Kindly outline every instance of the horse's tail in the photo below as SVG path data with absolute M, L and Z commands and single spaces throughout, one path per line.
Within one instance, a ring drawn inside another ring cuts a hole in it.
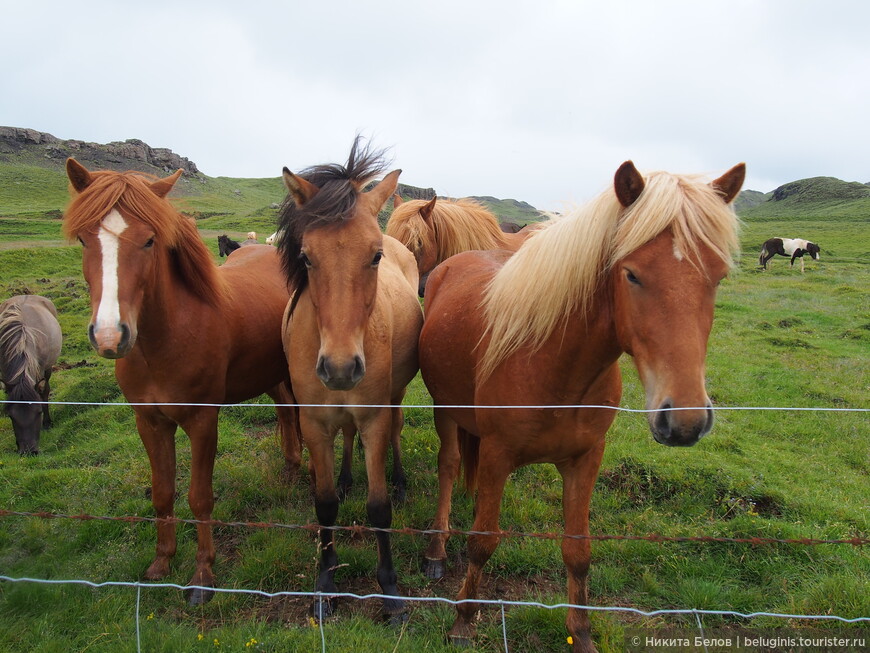
M 480 440 L 478 437 L 459 427 L 458 432 L 460 459 L 463 465 L 466 490 L 469 494 L 473 494 L 477 487 L 477 482 L 479 462 Z
M 767 250 L 766 243 L 762 245 L 762 247 L 761 252 L 759 258 L 759 265 L 763 266 L 764 264 L 764 259 L 767 254 Z

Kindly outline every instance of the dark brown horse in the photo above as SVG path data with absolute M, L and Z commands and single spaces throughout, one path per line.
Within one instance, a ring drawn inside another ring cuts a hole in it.
M 291 198 L 279 220 L 279 231 L 284 234 L 279 246 L 290 286 L 298 289 L 285 315 L 284 344 L 295 396 L 301 404 L 299 422 L 313 468 L 316 517 L 323 527 L 336 523 L 339 501 L 334 482 L 334 440 L 340 428 L 348 438 L 357 429 L 364 447 L 368 486 L 367 512 L 370 523 L 379 528 L 391 527 L 391 503 L 386 487 L 385 467 L 388 444 L 393 443 L 394 463 L 399 457 L 399 438 L 403 424 L 401 404 L 407 385 L 418 371 L 417 344 L 423 317 L 416 294 L 418 278 L 414 258 L 402 244 L 380 231 L 376 214 L 395 190 L 400 170 L 391 172 L 370 191 L 361 192 L 367 181 L 384 170 L 380 153 L 360 148 L 357 138 L 346 165 L 315 166 L 297 175 L 284 168 L 284 178 Z M 383 614 L 392 620 L 404 619 L 405 605 L 399 597 L 388 533 L 377 532 L 378 555 L 377 578 L 384 595 Z M 337 560 L 332 529 L 322 529 L 321 534 L 321 558 L 316 590 L 327 595 L 337 591 L 334 579 Z M 333 613 L 334 598 L 313 604 L 314 615 L 319 619 Z
M 138 431 L 149 457 L 152 473 L 152 500 L 157 518 L 173 517 L 176 475 L 175 434 L 178 425 L 187 433 L 191 444 L 191 477 L 188 499 L 194 518 L 205 522 L 211 519 L 214 501 L 212 479 L 217 443 L 218 406 L 189 405 L 235 403 L 267 393 L 278 403 L 292 403 L 279 327 L 289 296 L 275 248 L 262 245 L 241 249 L 218 268 L 192 222 L 181 217 L 166 198 L 182 171 L 161 180 L 134 173 L 90 172 L 73 159 L 67 160 L 67 174 L 76 193 L 64 217 L 65 234 L 82 242 L 82 269 L 90 290 L 92 316 L 89 328 L 89 341 L 101 356 L 116 359 L 116 377 L 128 402 L 154 404 L 134 407 Z M 198 524 L 196 568 L 189 585 L 213 587 L 215 551 L 210 524 Z M 156 557 L 144 575 L 149 581 L 165 578 L 176 549 L 175 523 L 158 522 Z M 288 408 L 277 409 L 287 469 L 292 473 L 300 464 L 300 450 L 294 413 Z M 191 589 L 190 603 L 199 604 L 213 597 L 211 590 Z
M 501 498 L 509 474 L 523 464 L 553 462 L 563 477 L 563 504 L 566 535 L 588 536 L 590 499 L 604 449 L 605 435 L 615 416 L 614 410 L 581 406 L 618 406 L 621 398 L 620 355 L 627 351 L 633 358 L 646 391 L 650 427 L 655 441 L 672 446 L 690 446 L 711 429 L 713 416 L 704 381 L 704 365 L 717 285 L 728 271 L 737 242 L 737 220 L 729 205 L 742 185 L 745 169 L 742 163 L 709 185 L 695 177 L 656 173 L 643 177 L 628 161 L 615 174 L 614 188 L 572 215 L 550 223 L 512 255 L 505 251 L 467 252 L 449 259 L 433 271 L 425 292 L 426 317 L 420 340 L 420 370 L 435 403 L 435 422 L 441 442 L 439 457 L 439 502 L 433 528 L 447 531 L 452 485 L 464 460 L 467 485 L 477 488 L 473 531 L 497 531 Z M 561 547 L 568 574 L 568 599 L 571 604 L 586 604 L 590 540 L 565 537 Z M 476 599 L 482 568 L 500 541 L 496 535 L 471 535 L 468 541 L 468 569 L 458 599 Z M 567 625 L 575 651 L 594 651 L 586 610 L 573 608 L 568 611 Z M 474 635 L 476 603 L 459 604 L 450 638 L 467 644 Z M 427 549 L 424 569 L 431 578 L 443 575 L 446 535 L 435 535 Z M 487 408 L 488 406 L 566 406 L 562 408 Z

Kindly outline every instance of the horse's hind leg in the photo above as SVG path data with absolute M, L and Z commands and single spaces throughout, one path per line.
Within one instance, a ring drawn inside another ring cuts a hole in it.
M 393 460 L 392 483 L 394 492 L 393 496 L 395 501 L 399 504 L 404 503 L 406 499 L 407 481 L 405 473 L 403 468 L 401 456 L 401 435 L 404 424 L 404 416 L 402 407 L 397 405 L 391 409 L 392 413 L 391 434 L 391 444 Z M 401 402 L 401 398 L 397 401 Z
M 604 441 L 603 436 L 597 446 L 582 456 L 558 468 L 563 478 L 563 506 L 566 535 L 589 535 L 589 512 L 591 496 L 604 450 Z M 568 603 L 576 605 L 588 605 L 587 578 L 591 555 L 590 540 L 583 538 L 564 538 L 562 544 L 562 556 L 568 572 Z M 596 650 L 591 638 L 589 616 L 586 610 L 570 608 L 567 616 L 566 627 L 573 640 L 573 652 L 578 653 L 590 653 Z
M 341 467 L 338 478 L 337 489 L 338 496 L 340 501 L 344 501 L 349 494 L 353 483 L 352 464 L 354 440 L 357 433 L 356 427 L 352 421 L 349 421 L 341 427 L 343 439 L 342 460 Z
M 293 481 L 297 476 L 301 463 L 302 437 L 298 422 L 298 408 L 292 404 L 297 402 L 287 382 L 283 382 L 267 393 L 274 401 L 276 405 L 276 413 L 278 421 L 278 433 L 280 438 L 282 453 L 285 461 L 282 476 L 288 483 Z
M 440 439 L 440 446 L 438 456 L 438 471 L 439 489 L 437 509 L 431 528 L 441 532 L 432 534 L 423 559 L 422 570 L 427 577 L 433 579 L 441 579 L 446 573 L 446 544 L 448 539 L 449 521 L 453 488 L 460 469 L 460 454 L 457 425 L 440 409 L 436 407 L 434 411 L 435 426 Z
M 484 439 L 481 443 L 478 477 L 478 494 L 475 506 L 476 514 L 472 531 L 487 532 L 498 531 L 499 525 L 500 506 L 506 481 L 512 469 L 511 461 L 502 452 L 488 445 L 488 441 Z M 497 547 L 500 539 L 498 535 L 469 535 L 468 540 L 468 565 L 464 581 L 456 600 L 463 601 L 477 598 L 483 567 Z M 449 641 L 461 646 L 470 646 L 476 632 L 475 617 L 479 609 L 478 604 L 472 602 L 457 604 L 457 617 L 448 634 Z
M 176 425 L 151 409 L 145 414 L 145 409 L 139 408 L 136 412 L 136 420 L 138 432 L 148 455 L 151 468 L 151 498 L 157 520 L 157 541 L 155 558 L 144 574 L 145 580 L 162 580 L 169 572 L 169 564 L 176 551 L 176 526 L 172 521 L 162 521 L 174 517 L 175 481 L 176 470 L 175 439 Z

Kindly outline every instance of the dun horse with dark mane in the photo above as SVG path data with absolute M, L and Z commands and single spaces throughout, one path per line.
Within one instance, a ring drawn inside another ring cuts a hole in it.
M 643 177 L 629 161 L 615 173 L 614 188 L 577 212 L 548 224 L 513 255 L 505 251 L 467 252 L 448 259 L 431 274 L 425 293 L 426 317 L 420 340 L 420 369 L 435 403 L 435 422 L 441 442 L 439 457 L 439 504 L 433 528 L 447 531 L 452 487 L 462 459 L 469 488 L 477 487 L 474 532 L 498 531 L 500 504 L 507 477 L 517 468 L 530 463 L 552 462 L 562 475 L 565 531 L 561 552 L 568 571 L 568 599 L 571 604 L 587 605 L 587 572 L 590 562 L 589 502 L 602 457 L 606 434 L 621 398 L 620 354 L 631 354 L 646 392 L 649 426 L 656 441 L 669 446 L 691 446 L 710 430 L 714 418 L 704 382 L 705 357 L 717 285 L 727 273 L 737 244 L 737 220 L 729 205 L 742 185 L 746 167 L 740 164 L 709 185 L 695 177 L 656 173 Z M 476 599 L 483 566 L 499 543 L 498 535 L 469 535 L 467 572 L 458 599 Z M 587 611 L 571 607 L 566 621 L 575 651 L 594 651 Z M 450 637 L 467 644 L 474 635 L 475 602 L 459 604 Z M 446 534 L 438 534 L 429 542 L 424 569 L 431 578 L 444 574 Z
M 210 521 L 214 502 L 212 477 L 217 447 L 218 404 L 239 402 L 267 392 L 278 404 L 291 401 L 279 326 L 289 295 L 275 249 L 264 245 L 244 248 L 218 268 L 193 223 L 179 215 L 166 198 L 182 171 L 160 180 L 135 173 L 90 172 L 73 159 L 67 160 L 67 172 L 75 194 L 64 218 L 64 233 L 82 243 L 82 269 L 90 290 L 92 316 L 88 331 L 91 344 L 101 356 L 116 359 L 115 374 L 127 401 L 143 405 L 134 405 L 137 427 L 152 467 L 152 501 L 158 520 L 173 517 L 176 474 L 175 433 L 178 425 L 187 433 L 191 444 L 191 476 L 188 500 L 195 520 Z M 214 580 L 215 549 L 210 524 L 197 524 L 198 546 L 189 599 L 194 605 L 211 599 Z M 165 578 L 176 549 L 175 523 L 158 521 L 156 557 L 144 575 L 149 581 Z M 293 412 L 288 408 L 277 409 L 288 471 L 299 467 L 301 452 Z
M 279 247 L 290 285 L 297 289 L 284 318 L 284 343 L 295 396 L 300 403 L 299 424 L 310 455 L 314 479 L 315 511 L 319 524 L 329 527 L 336 523 L 339 501 L 334 482 L 334 440 L 340 428 L 346 437 L 358 430 L 364 447 L 368 486 L 367 514 L 371 525 L 389 529 L 392 518 L 390 498 L 387 492 L 385 466 L 388 443 L 393 442 L 394 475 L 401 473 L 399 439 L 403 424 L 401 403 L 406 387 L 418 371 L 417 344 L 423 317 L 416 294 L 418 279 L 413 257 L 401 243 L 380 232 L 376 213 L 395 190 L 400 170 L 393 171 L 368 192 L 361 192 L 364 184 L 384 169 L 381 154 L 360 148 L 356 139 L 346 165 L 327 165 L 310 168 L 297 175 L 284 168 L 284 179 L 291 196 L 280 219 L 279 232 L 283 234 Z M 404 618 L 404 603 L 398 596 L 397 580 L 391 556 L 389 533 L 376 532 L 378 548 L 377 580 L 384 595 L 383 613 L 392 620 Z M 336 591 L 334 576 L 337 560 L 332 529 L 321 530 L 321 562 L 315 590 L 328 594 Z M 314 603 L 313 613 L 318 619 L 332 614 L 334 598 Z

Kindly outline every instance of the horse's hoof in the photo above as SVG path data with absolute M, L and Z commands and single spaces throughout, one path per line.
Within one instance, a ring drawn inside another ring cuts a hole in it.
M 422 565 L 422 573 L 428 578 L 434 580 L 439 580 L 443 578 L 446 572 L 446 560 L 439 560 L 424 558 Z
M 397 505 L 403 505 L 406 501 L 406 497 L 407 493 L 405 484 L 395 485 L 393 491 L 393 502 Z
M 404 611 L 396 614 L 384 614 L 383 617 L 385 622 L 391 627 L 396 628 L 400 628 L 407 624 L 409 617 L 408 612 Z
M 400 627 L 408 621 L 408 614 L 405 602 L 402 598 L 396 597 L 383 599 L 382 610 L 382 616 L 385 622 L 394 627 L 398 626 Z
M 215 592 L 212 590 L 201 588 L 192 588 L 187 591 L 187 601 L 190 606 L 195 606 L 204 605 L 214 598 Z
M 322 622 L 334 616 L 338 601 L 335 597 L 331 599 L 326 598 L 316 599 L 310 606 L 309 613 L 313 620 L 318 623 Z
M 448 635 L 448 643 L 453 646 L 459 648 L 471 648 L 473 645 L 472 639 L 468 638 L 470 637 L 455 635 Z

